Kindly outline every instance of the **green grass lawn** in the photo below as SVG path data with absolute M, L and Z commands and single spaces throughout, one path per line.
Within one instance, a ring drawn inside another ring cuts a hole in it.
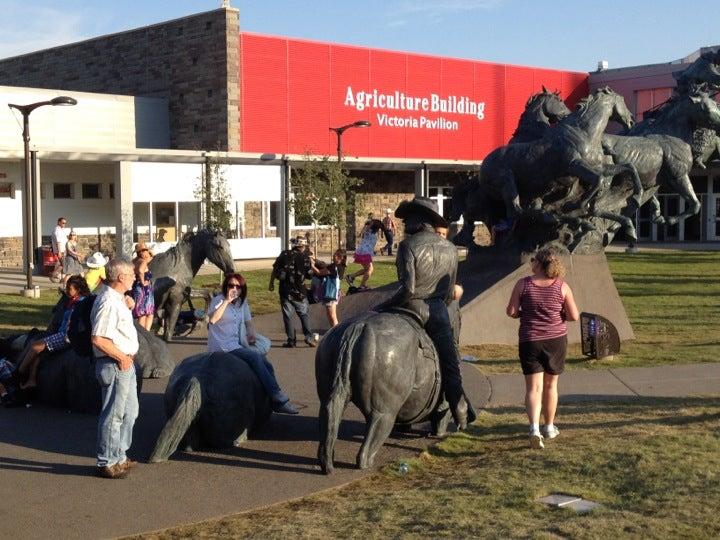
M 589 362 L 581 353 L 579 345 L 569 347 L 567 369 L 604 369 L 610 367 L 633 367 L 720 361 L 720 333 L 715 326 L 720 319 L 720 252 L 700 252 L 666 251 L 631 254 L 621 253 L 608 253 L 607 257 L 614 280 L 636 336 L 636 341 L 622 343 L 621 354 L 610 361 Z M 518 372 L 517 346 L 486 345 L 461 348 L 464 354 L 471 354 L 480 359 L 478 366 L 486 373 Z
M 620 367 L 707 362 L 714 362 L 720 360 L 720 334 L 714 326 L 720 319 L 720 252 L 690 252 L 668 251 L 635 254 L 609 253 L 608 258 L 612 273 L 636 335 L 636 341 L 623 344 L 621 354 L 609 362 L 588 362 L 581 354 L 578 346 L 569 348 L 568 369 Z M 16 295 L 0 294 L 0 335 L 25 331 L 33 326 L 44 326 L 49 318 L 50 309 L 57 299 L 56 292 L 44 291 L 40 300 L 28 300 Z M 254 313 L 261 314 L 279 311 L 277 292 L 267 290 L 271 270 L 254 270 L 242 273 L 248 281 L 250 302 Z M 516 347 L 512 346 L 463 347 L 463 353 L 472 354 L 481 359 L 480 368 L 487 372 L 508 372 L 517 370 Z M 395 263 L 382 261 L 375 264 L 375 272 L 370 281 L 370 286 L 379 286 L 395 280 Z M 198 287 L 218 288 L 220 283 L 219 273 L 196 277 L 193 286 Z M 361 266 L 350 263 L 348 272 L 355 272 Z
M 541 451 L 529 449 L 521 408 L 503 408 L 484 411 L 468 433 L 455 435 L 410 461 L 410 473 L 400 475 L 397 463 L 376 474 L 349 485 L 268 508 L 143 536 L 151 539 L 208 538 L 424 538 L 429 537 L 558 538 L 717 538 L 720 534 L 717 503 L 720 498 L 720 402 L 716 399 L 646 399 L 606 403 L 574 403 L 562 405 L 562 433 Z M 572 510 L 545 507 L 534 500 L 552 493 L 575 494 L 603 505 L 589 514 L 577 514 Z

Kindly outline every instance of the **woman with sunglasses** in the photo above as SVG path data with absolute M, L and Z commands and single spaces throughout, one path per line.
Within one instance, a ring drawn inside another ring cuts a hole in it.
M 530 260 L 532 275 L 519 280 L 514 287 L 506 312 L 508 316 L 520 319 L 519 336 L 519 355 L 526 386 L 525 402 L 527 415 L 530 423 L 530 443 L 533 448 L 544 448 L 543 439 L 553 439 L 560 434 L 554 423 L 558 400 L 557 385 L 559 376 L 564 370 L 567 347 L 567 332 L 566 321 L 578 321 L 579 315 L 572 291 L 562 278 L 566 271 L 556 251 L 549 249 L 541 249 Z M 541 410 L 544 418 L 544 426 L 539 426 Z
M 227 274 L 222 285 L 222 292 L 214 297 L 209 305 L 208 352 L 214 352 L 221 351 L 229 353 L 241 360 L 246 361 L 259 379 L 271 398 L 273 411 L 286 414 L 298 414 L 298 410 L 290 403 L 289 398 L 281 389 L 275 376 L 273 367 L 262 354 L 252 349 L 244 347 L 240 344 L 240 324 L 245 326 L 247 341 L 251 346 L 255 341 L 255 332 L 247 299 L 247 283 L 239 273 Z

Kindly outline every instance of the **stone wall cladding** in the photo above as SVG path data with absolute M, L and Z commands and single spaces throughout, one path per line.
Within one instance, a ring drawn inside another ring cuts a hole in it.
M 220 9 L 158 24 L 14 57 L 0 61 L 0 84 L 5 85 L 105 93 L 169 97 L 171 146 L 178 149 L 239 150 L 238 68 L 239 17 L 236 9 Z
M 0 239 L 0 267 L 5 268 L 22 269 L 23 263 L 23 237 L 5 237 Z
M 376 219 L 384 219 L 385 211 L 388 207 L 394 211 L 402 200 L 408 200 L 414 198 L 414 176 L 413 172 L 383 171 L 364 171 L 356 175 L 366 180 L 356 191 L 357 211 L 355 217 L 355 230 L 359 236 L 368 215 L 371 211 Z M 401 220 L 394 218 L 398 231 L 395 237 L 395 245 L 402 240 L 404 233 L 404 228 Z M 378 240 L 376 247 L 378 251 L 386 244 L 384 238 Z
M 103 234 L 99 237 L 96 235 L 83 235 L 78 237 L 78 250 L 83 260 L 96 251 L 99 251 L 109 257 L 115 256 L 115 234 Z M 0 268 L 13 268 L 22 269 L 23 265 L 23 237 L 0 237 Z M 48 247 L 52 244 L 49 236 L 43 236 L 43 246 Z M 38 260 L 38 265 L 42 264 L 42 260 Z

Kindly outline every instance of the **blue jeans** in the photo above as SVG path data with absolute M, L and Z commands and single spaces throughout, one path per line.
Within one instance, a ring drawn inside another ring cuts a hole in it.
M 120 371 L 117 362 L 107 357 L 103 357 L 96 360 L 95 373 L 101 387 L 102 395 L 102 406 L 98 422 L 97 449 L 97 463 L 98 467 L 109 466 L 123 462 L 127 459 L 126 452 L 131 445 L 133 427 L 139 411 L 137 392 L 136 374 L 134 365 L 126 371 Z
M 312 335 L 309 322 L 308 313 L 309 304 L 306 298 L 300 301 L 287 297 L 280 296 L 282 311 L 283 321 L 286 334 L 289 342 L 296 342 L 296 333 L 292 318 L 293 311 L 297 314 L 300 319 L 305 339 L 312 340 Z
M 258 352 L 247 348 L 238 348 L 228 353 L 246 362 L 260 380 L 267 393 L 273 398 L 280 394 L 281 390 L 277 382 L 272 364 L 266 360 L 264 356 Z
M 387 255 L 390 256 L 392 255 L 392 251 L 394 240 L 394 233 L 391 231 L 386 230 L 384 234 L 384 235 L 386 239 L 387 243 L 383 250 L 387 250 Z

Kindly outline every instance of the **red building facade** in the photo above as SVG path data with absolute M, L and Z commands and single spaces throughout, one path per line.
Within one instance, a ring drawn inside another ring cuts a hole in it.
M 240 149 L 244 152 L 335 155 L 337 137 L 328 129 L 364 119 L 373 124 L 370 129 L 350 130 L 343 139 L 344 154 L 353 157 L 479 161 L 511 137 L 529 96 L 541 90 L 542 86 L 559 91 L 570 108 L 588 92 L 588 74 L 439 57 L 277 37 L 241 32 L 239 45 L 240 117 Z

